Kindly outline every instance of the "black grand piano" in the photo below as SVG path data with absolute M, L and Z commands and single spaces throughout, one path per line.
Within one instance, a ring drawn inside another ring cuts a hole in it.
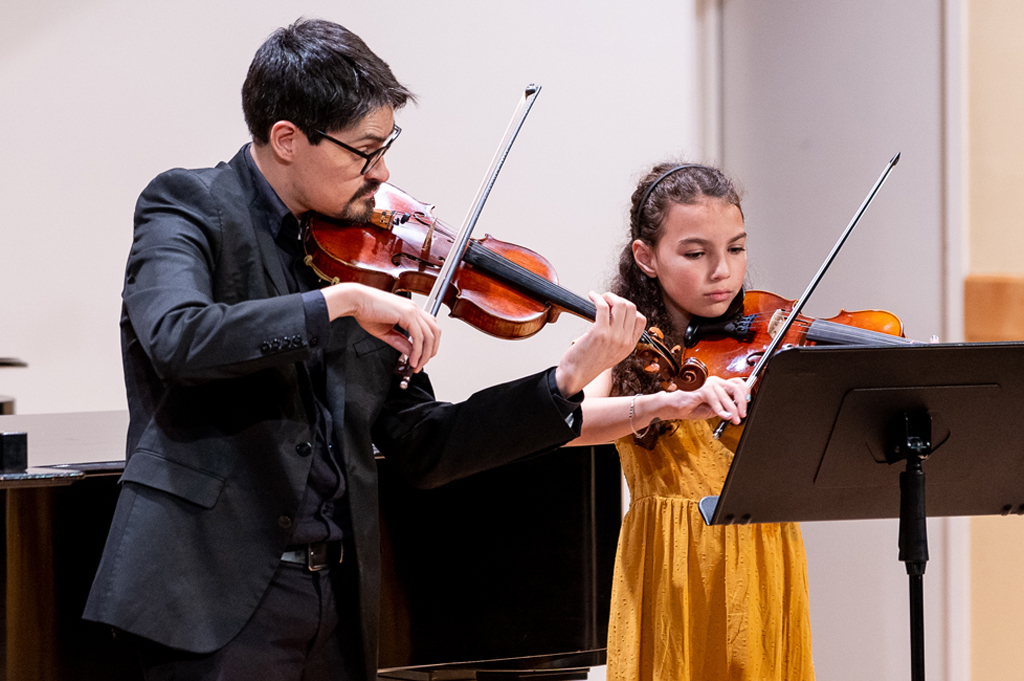
M 586 679 L 589 667 L 604 663 L 612 568 L 621 515 L 620 467 L 613 446 L 570 448 L 467 478 L 434 490 L 414 490 L 391 473 L 385 461 L 380 463 L 382 530 L 384 561 L 379 679 L 427 681 L 542 679 L 546 681 Z M 106 628 L 79 619 L 116 502 L 127 421 L 127 412 L 0 416 L 0 430 L 29 432 L 29 469 L 0 475 L 6 531 L 3 589 L 6 615 L 0 635 L 4 656 L 0 679 L 56 679 L 134 681 L 140 678 L 131 659 Z

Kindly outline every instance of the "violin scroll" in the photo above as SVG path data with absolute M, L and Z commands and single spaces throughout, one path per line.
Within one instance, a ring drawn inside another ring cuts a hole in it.
M 670 349 L 664 344 L 664 333 L 657 327 L 650 327 L 636 348 L 636 355 L 643 364 L 645 373 L 658 374 L 663 391 L 672 392 L 676 390 L 690 391 L 698 389 L 703 385 L 708 376 L 708 369 L 702 361 L 696 358 L 682 359 L 682 349 L 678 344 Z

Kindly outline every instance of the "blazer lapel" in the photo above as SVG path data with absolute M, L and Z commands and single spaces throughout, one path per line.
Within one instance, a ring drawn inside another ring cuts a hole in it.
M 283 295 L 289 292 L 285 277 L 284 271 L 275 241 L 267 229 L 256 227 L 256 232 L 262 264 L 271 284 L 271 292 L 273 296 Z M 266 214 L 260 216 L 262 220 L 266 221 Z M 254 220 L 258 218 L 254 214 Z
M 271 218 L 269 210 L 260 196 L 244 156 L 248 151 L 248 145 L 245 145 L 228 164 L 237 172 L 251 217 L 262 265 L 269 282 L 271 295 L 275 296 L 287 294 L 289 290 L 280 256 L 269 226 Z

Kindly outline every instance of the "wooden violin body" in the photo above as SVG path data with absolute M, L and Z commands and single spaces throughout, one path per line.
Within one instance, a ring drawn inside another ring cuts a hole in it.
M 687 329 L 679 358 L 681 363 L 697 364 L 710 374 L 725 378 L 746 378 L 761 359 L 785 317 L 792 309 L 795 302 L 765 291 L 751 290 L 744 293 L 742 312 L 730 318 L 711 320 L 695 318 Z M 915 343 L 903 337 L 903 323 L 894 313 L 880 310 L 842 311 L 829 319 L 820 319 L 799 315 L 789 328 L 777 349 L 820 344 L 839 345 L 865 344 L 884 345 L 902 345 Z
M 355 282 L 391 292 L 429 293 L 453 245 L 453 231 L 432 216 L 433 206 L 418 201 L 392 185 L 383 183 L 375 195 L 376 208 L 369 223 L 343 222 L 316 215 L 307 218 L 303 231 L 307 262 L 322 279 L 332 283 Z M 579 297 L 563 298 L 564 290 L 557 286 L 557 275 L 550 262 L 534 251 L 487 236 L 481 239 L 472 239 L 443 300 L 454 316 L 489 334 L 506 339 L 526 338 L 536 333 L 547 323 L 554 322 L 565 308 L 582 315 Z

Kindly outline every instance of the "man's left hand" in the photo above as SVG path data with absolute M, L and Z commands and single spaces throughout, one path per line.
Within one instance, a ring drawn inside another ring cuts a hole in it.
M 646 318 L 637 311 L 634 303 L 611 293 L 598 294 L 590 291 L 589 296 L 596 306 L 596 317 L 594 323 L 587 332 L 573 343 L 563 356 L 556 370 L 556 380 L 560 393 L 566 398 L 577 393 L 603 372 L 626 358 L 635 348 L 646 325 Z

